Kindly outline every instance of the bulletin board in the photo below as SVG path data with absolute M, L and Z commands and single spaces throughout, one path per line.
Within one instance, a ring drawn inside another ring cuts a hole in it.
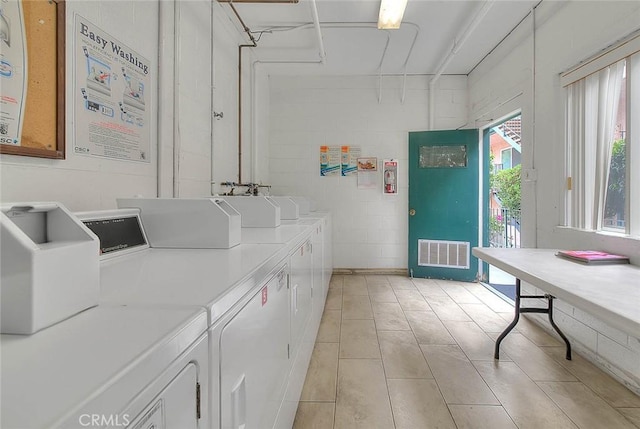
M 2 76 L 0 130 L 0 153 L 59 159 L 65 159 L 65 0 L 10 0 L 2 3 L 3 32 L 2 37 Z

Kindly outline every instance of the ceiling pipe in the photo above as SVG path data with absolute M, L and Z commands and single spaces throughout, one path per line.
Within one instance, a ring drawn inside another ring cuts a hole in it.
M 238 183 L 242 184 L 242 108 L 242 49 L 249 47 L 257 47 L 257 42 L 251 31 L 247 26 L 235 7 L 232 1 L 228 3 L 248 37 L 251 43 L 239 45 L 238 50 Z
M 495 2 L 495 0 L 486 0 L 478 11 L 464 30 L 459 36 L 454 39 L 454 43 L 451 50 L 443 60 L 436 71 L 432 80 L 437 81 L 453 58 L 457 55 L 460 49 L 465 43 L 475 29 L 480 23 L 483 18 L 484 18 Z
M 378 103 L 380 104 L 382 100 L 382 83 L 383 77 L 382 68 L 384 60 L 386 56 L 387 50 L 390 43 L 390 37 L 389 30 L 384 30 L 387 34 L 387 39 L 383 52 L 380 63 L 378 67 L 378 78 L 379 82 L 378 95 Z
M 242 64 L 242 52 L 244 48 L 256 47 L 255 41 L 254 39 L 254 44 L 245 44 L 239 45 L 238 54 L 238 183 L 240 184 L 244 183 L 242 180 L 242 143 L 243 139 L 242 128 L 242 111 L 243 113 L 242 104 L 242 71 L 243 73 Z
M 173 148 L 173 198 L 180 198 L 180 168 L 181 146 L 180 123 L 180 69 L 178 61 L 174 61 L 173 72 L 174 85 L 173 104 L 174 121 L 173 134 L 173 139 L 174 143 Z M 180 45 L 181 36 L 180 17 L 180 6 L 178 2 L 174 2 L 174 54 L 176 59 L 180 58 L 181 54 Z
M 251 44 L 244 44 L 239 46 L 238 89 L 238 131 L 239 135 L 238 140 L 238 183 L 242 183 L 242 83 L 242 49 L 248 47 L 257 47 L 257 40 L 254 38 L 253 33 L 246 25 L 234 5 L 233 0 L 229 0 L 228 3 L 242 27 L 244 31 L 249 37 Z M 268 31 L 287 31 L 304 28 L 313 25 L 315 29 L 318 43 L 320 61 L 254 61 L 252 68 L 252 74 L 255 75 L 255 67 L 258 63 L 275 64 L 281 63 L 294 64 L 326 64 L 326 53 L 324 46 L 317 8 L 316 0 L 310 0 L 313 19 L 313 23 L 281 28 L 275 27 L 270 28 Z M 387 31 L 387 40 L 379 66 L 379 94 L 378 99 L 381 103 L 382 93 L 382 67 L 386 53 L 390 40 L 390 36 Z M 415 24 L 411 23 L 407 23 L 415 28 L 416 32 L 404 63 L 404 81 L 406 86 L 406 67 L 413 50 L 420 28 Z M 344 23 L 333 22 L 325 24 L 326 26 L 337 27 L 350 27 L 357 28 L 361 26 L 374 25 L 377 29 L 377 23 Z M 252 138 L 252 153 L 255 153 L 255 149 L 256 141 Z M 255 162 L 252 162 L 252 177 L 255 177 Z M 272 2 L 267 0 L 265 1 L 247 1 L 245 2 L 266 3 Z M 403 85 L 402 102 L 404 102 L 405 87 Z M 251 110 L 255 110 L 254 105 Z
M 219 3 L 256 3 L 269 4 L 290 3 L 298 3 L 299 0 L 218 0 Z
M 244 32 L 246 33 L 249 38 L 251 42 L 250 46 L 255 47 L 257 46 L 257 42 L 254 37 L 251 31 L 247 26 L 242 18 L 239 14 L 232 1 L 231 0 L 228 4 L 234 13 L 236 17 L 240 23 Z
M 239 44 L 238 57 L 238 183 L 242 184 L 242 144 L 243 140 L 242 125 L 242 115 L 243 111 L 242 106 L 242 75 L 243 71 L 242 64 L 242 52 L 244 48 L 254 48 L 258 46 L 255 38 L 251 29 L 247 26 L 234 5 L 234 0 L 226 1 L 234 13 L 242 28 L 249 38 L 250 44 Z M 311 0 L 311 6 L 313 18 L 313 24 L 315 29 L 319 47 L 319 63 L 324 65 L 326 62 L 326 55 L 318 15 L 316 1 Z M 279 1 L 265 0 L 261 1 L 251 0 L 245 0 L 244 3 L 297 3 L 299 0 L 287 1 Z M 255 144 L 252 140 L 252 154 L 255 153 Z M 255 168 L 252 167 L 251 176 L 255 178 Z M 301 63 L 306 63 L 306 61 L 301 61 Z M 251 165 L 256 165 L 253 161 Z M 255 107 L 252 106 L 252 112 Z
M 215 141 L 214 137 L 215 121 L 222 118 L 223 111 L 220 116 L 216 116 L 214 103 L 215 81 L 214 46 L 214 4 L 210 3 L 210 26 L 209 30 L 210 38 L 210 72 L 209 76 L 210 82 L 210 157 L 210 195 L 213 196 L 216 194 L 215 189 L 214 172 L 215 174 Z
M 311 0 L 311 6 L 313 18 L 314 26 L 316 31 L 316 35 L 318 42 L 320 61 L 323 66 L 326 62 L 326 54 L 323 41 L 317 9 L 316 0 Z
M 176 125 L 175 120 L 164 120 L 164 118 L 175 118 L 176 109 L 175 100 L 175 94 L 177 90 L 173 76 L 176 69 L 176 53 L 177 45 L 175 34 L 176 29 L 175 24 L 176 5 L 169 2 L 160 2 L 159 7 L 158 41 L 159 45 L 158 60 L 160 66 L 158 72 L 158 92 L 157 126 L 158 130 L 157 137 L 157 197 L 165 197 L 173 193 L 173 167 L 173 136 Z M 171 183 L 165 183 L 166 171 L 171 169 Z M 171 152 L 163 150 L 171 145 Z
M 453 46 L 448 54 L 441 62 L 429 83 L 429 129 L 434 130 L 435 114 L 435 84 L 443 73 L 449 64 L 458 53 L 460 49 L 465 43 L 475 29 L 491 8 L 496 0 L 488 0 L 483 3 L 482 7 L 478 10 L 469 23 L 459 35 L 454 40 Z
M 410 59 L 417 39 L 420 32 L 420 28 L 417 24 L 410 22 L 403 22 L 403 25 L 411 26 L 415 29 L 415 33 L 403 65 L 403 85 L 401 98 L 401 102 L 404 103 L 406 88 L 406 84 L 407 66 Z M 325 28 L 371 28 L 380 31 L 377 27 L 377 22 L 326 22 L 322 24 Z M 378 73 L 378 103 L 382 102 L 382 79 L 383 77 L 382 68 L 390 41 L 390 34 L 389 30 L 384 30 L 387 36 L 387 40 L 385 44 L 379 65 L 377 69 Z M 267 27 L 264 31 L 272 32 L 276 31 L 289 31 L 307 28 L 314 24 L 306 23 L 301 25 L 291 26 L 279 26 Z M 274 64 L 283 63 L 316 63 L 312 61 L 285 61 L 258 61 L 261 63 L 270 63 Z
M 377 27 L 377 22 L 339 22 L 330 21 L 321 23 L 324 28 L 350 28 L 354 29 L 361 28 L 371 28 L 380 31 Z M 272 26 L 256 31 L 259 32 L 282 32 L 308 28 L 316 23 L 305 23 L 293 26 Z M 407 65 L 411 56 L 418 36 L 421 28 L 416 24 L 411 22 L 403 22 L 403 25 L 407 25 L 412 27 L 416 30 L 414 36 L 403 65 L 403 74 L 406 74 Z M 387 48 L 389 44 L 390 34 L 389 30 L 384 30 L 387 34 L 387 41 L 377 70 L 381 69 L 386 53 Z M 304 62 L 315 63 L 312 61 L 288 61 L 285 60 L 281 61 L 259 61 L 265 63 L 306 63 Z
M 406 91 L 406 87 L 407 67 L 409 59 L 415 45 L 418 35 L 420 31 L 420 27 L 416 24 L 409 22 L 404 23 L 414 27 L 415 31 L 414 37 L 412 42 L 407 56 L 403 65 L 403 85 L 401 99 L 401 104 L 404 104 Z

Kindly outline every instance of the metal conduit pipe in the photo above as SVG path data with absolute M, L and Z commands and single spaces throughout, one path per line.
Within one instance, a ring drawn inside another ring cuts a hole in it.
M 250 44 L 245 44 L 239 45 L 238 54 L 238 183 L 243 183 L 242 180 L 242 52 L 243 48 L 252 47 L 257 47 L 257 43 L 250 29 L 246 25 L 232 2 L 228 3 L 240 23 L 244 31 L 248 36 L 251 42 Z
M 380 31 L 377 27 L 377 22 L 320 22 L 324 28 L 350 28 L 354 29 L 361 28 L 369 28 L 374 29 L 379 32 Z M 305 23 L 294 26 L 273 26 L 267 27 L 257 31 L 274 32 L 281 32 L 307 28 L 315 24 L 312 23 Z M 403 64 L 405 71 L 409 60 L 411 56 L 418 36 L 421 28 L 416 24 L 411 22 L 403 22 L 403 25 L 407 25 L 413 27 L 416 31 L 411 45 Z M 385 47 L 379 66 L 381 69 L 386 53 L 386 47 Z M 390 36 L 389 30 L 384 30 L 387 35 L 387 40 L 386 44 L 388 47 Z M 280 61 L 279 62 L 285 63 L 288 61 Z
M 317 9 L 316 0 L 311 0 L 311 6 L 313 18 L 314 25 L 316 32 L 316 36 L 318 41 L 319 49 L 319 53 L 321 64 L 326 64 L 326 54 L 323 41 Z
M 210 35 L 210 86 L 209 84 L 210 90 L 210 195 L 215 196 L 214 181 L 214 126 L 215 119 L 214 116 L 214 76 L 215 72 L 214 65 L 214 8 L 213 1 L 210 5 L 210 29 L 209 27 Z
M 256 87 L 257 73 L 257 66 L 261 64 L 314 64 L 321 65 L 324 63 L 320 60 L 303 60 L 295 61 L 297 60 L 267 61 L 256 60 L 252 62 L 251 78 L 252 86 L 251 112 L 252 128 L 251 155 L 252 155 L 251 170 L 251 182 L 256 182 L 258 166 L 257 153 L 257 142 L 256 131 L 258 127 L 257 100 L 257 91 Z
M 532 25 L 531 34 L 532 43 L 531 66 L 531 89 L 532 93 L 531 100 L 531 110 L 532 126 L 530 147 L 531 159 L 530 167 L 533 172 L 535 169 L 536 161 L 535 163 L 536 141 L 536 107 L 536 11 L 537 5 L 531 8 Z M 537 213 L 538 191 L 537 181 L 534 180 L 532 184 L 534 198 L 532 199 L 533 203 L 532 211 L 526 211 L 530 213 Z M 537 233 L 533 233 L 529 244 L 535 247 L 537 246 Z M 569 356 L 570 350 L 568 347 L 567 356 Z M 564 341 L 568 344 L 567 340 Z
M 382 67 L 387 50 L 390 43 L 390 35 L 388 31 L 389 30 L 385 30 L 387 33 L 387 39 L 383 52 L 380 63 L 378 67 L 378 77 L 379 81 L 378 96 L 378 103 L 380 104 L 382 100 L 382 79 L 383 75 L 382 71 Z
M 332 22 L 316 23 L 314 18 L 314 22 L 291 26 L 272 26 L 256 31 L 259 32 L 285 32 L 308 28 L 312 26 L 319 28 L 321 23 L 324 28 L 374 28 L 378 31 L 376 22 Z M 303 63 L 314 64 L 319 61 L 293 60 L 275 60 L 273 61 L 259 61 L 260 63 L 279 64 L 291 63 L 292 64 L 305 64 Z M 321 59 L 319 63 L 325 64 L 326 54 L 324 51 L 324 46 L 320 35 L 319 41 L 320 49 L 320 55 Z M 387 34 L 387 41 L 379 66 L 381 68 L 386 53 L 386 49 L 389 44 L 389 30 L 384 30 Z
M 164 117 L 175 117 L 175 89 L 173 75 L 175 68 L 175 41 L 175 3 L 161 2 L 159 8 L 158 45 L 159 45 L 158 60 L 160 65 L 158 75 L 158 90 L 159 97 L 157 117 L 157 186 L 156 197 L 164 197 L 169 191 L 173 192 L 173 183 L 171 183 L 171 190 L 163 183 L 165 175 L 165 163 L 174 162 L 170 156 L 165 157 L 163 149 L 164 143 L 170 141 L 173 146 L 173 135 L 175 123 L 171 121 L 163 121 Z
M 443 73 L 445 69 L 451 61 L 457 54 L 471 34 L 493 5 L 496 0 L 486 0 L 469 23 L 454 41 L 453 45 L 450 51 L 440 64 L 429 84 L 429 129 L 434 130 L 435 114 L 435 85 L 437 81 Z
M 264 64 L 313 64 L 320 65 L 325 64 L 320 60 L 284 60 L 280 61 L 276 60 L 272 61 L 266 61 L 256 60 L 252 62 L 251 77 L 252 86 L 251 87 L 252 92 L 251 103 L 252 137 L 251 144 L 251 154 L 252 158 L 251 167 L 251 182 L 256 182 L 257 180 L 258 163 L 257 154 L 257 134 L 256 132 L 258 128 L 257 87 L 257 69 L 259 65 Z
M 412 26 L 415 30 L 414 36 L 406 58 L 403 64 L 403 86 L 401 102 L 404 103 L 406 84 L 406 71 L 408 62 L 411 57 L 416 41 L 420 31 L 420 27 L 416 24 L 411 22 L 403 22 L 403 25 Z M 371 28 L 380 31 L 377 27 L 377 22 L 326 22 L 322 24 L 324 28 Z M 378 68 L 378 77 L 379 81 L 378 90 L 378 102 L 380 103 L 382 99 L 382 67 L 390 41 L 390 34 L 389 30 L 384 30 L 388 36 Z M 314 24 L 306 23 L 295 26 L 278 26 L 268 27 L 260 31 L 267 31 L 271 32 L 278 31 L 289 31 L 307 28 Z M 261 63 L 315 63 L 311 61 L 277 61 L 273 62 L 267 61 Z
M 257 42 L 251 31 L 246 25 L 231 1 L 230 0 L 229 5 L 242 26 L 243 29 L 250 39 L 251 44 L 239 45 L 238 90 L 238 131 L 239 135 L 238 140 L 238 182 L 242 184 L 242 79 L 242 49 L 248 47 L 257 47 Z M 326 57 L 317 10 L 316 0 L 311 0 L 312 4 L 312 13 L 314 22 L 295 26 L 278 26 L 270 27 L 261 31 L 288 31 L 304 28 L 313 25 L 315 29 L 319 47 L 320 61 L 299 61 L 295 60 L 287 61 L 255 61 L 252 66 L 252 84 L 255 84 L 255 66 L 259 63 L 268 63 L 275 64 L 279 63 L 294 64 L 311 64 L 315 63 L 326 64 Z M 325 27 L 342 28 L 377 28 L 377 22 L 365 22 L 361 23 L 343 22 L 331 22 L 323 24 Z M 420 28 L 414 23 L 406 22 L 405 24 L 413 26 L 416 30 L 412 43 L 404 63 L 404 81 L 406 85 L 406 67 L 413 50 Z M 382 66 L 390 40 L 389 32 L 385 30 L 387 33 L 387 39 L 381 60 L 378 67 L 380 83 L 379 88 L 379 102 L 381 101 L 382 89 Z M 252 176 L 255 176 L 256 162 L 252 161 Z M 256 153 L 254 147 L 257 143 L 254 138 L 252 141 L 252 153 Z M 252 105 L 252 115 L 255 115 L 256 107 Z M 403 89 L 402 102 L 404 102 L 405 85 Z M 256 121 L 254 120 L 252 125 L 256 127 Z
M 242 49 L 248 47 L 257 47 L 257 42 L 251 31 L 246 25 L 231 1 L 229 4 L 244 30 L 251 40 L 251 44 L 239 46 L 238 87 L 238 183 L 242 183 L 242 117 Z M 255 68 L 257 61 L 253 63 L 251 72 L 252 96 L 251 114 L 252 116 L 252 138 L 251 153 L 252 159 L 251 166 L 251 180 L 255 179 L 257 168 L 257 162 L 256 158 L 257 148 L 257 144 L 255 136 L 255 131 L 257 127 L 256 111 L 255 78 Z M 320 59 L 319 64 L 326 64 L 326 55 L 318 15 L 316 1 L 311 0 L 311 8 L 313 19 L 313 24 L 316 31 Z M 304 61 L 300 63 L 308 63 Z
M 251 73 L 251 122 L 252 120 L 251 131 L 251 182 L 257 183 L 257 176 L 258 166 L 257 157 L 258 159 L 257 140 L 258 123 L 257 112 L 258 108 L 257 103 L 258 96 L 257 87 L 257 78 L 256 63 L 255 60 L 252 64 Z
M 242 49 L 250 47 L 255 47 L 258 45 L 252 44 L 245 44 L 239 45 L 238 54 L 238 183 L 243 183 L 242 178 L 242 118 L 242 71 L 243 73 L 242 64 Z
M 179 58 L 181 54 L 180 49 L 180 41 L 181 37 L 180 26 L 180 6 L 178 1 L 174 2 L 174 77 L 174 95 L 173 100 L 174 118 L 173 141 L 174 139 L 173 154 L 173 198 L 179 198 L 180 194 L 180 154 L 181 150 L 180 127 L 180 100 L 179 96 L 180 92 L 179 88 L 180 84 L 180 71 L 179 62 L 175 60 Z
M 257 42 L 253 35 L 251 30 L 247 26 L 235 7 L 231 0 L 229 5 L 234 13 L 251 42 L 250 44 L 239 45 L 238 58 L 238 183 L 243 183 L 242 178 L 242 111 L 243 113 L 242 104 L 242 52 L 243 48 L 252 47 L 257 47 Z M 313 24 L 315 28 L 319 47 L 320 64 L 325 64 L 326 60 L 326 53 L 324 47 L 318 15 L 316 1 L 311 0 L 313 20 Z M 252 153 L 255 153 L 255 151 L 252 144 Z M 252 84 L 255 84 L 253 76 L 252 77 Z M 253 177 L 256 171 L 251 171 Z M 255 161 L 251 164 L 255 165 Z M 251 169 L 255 170 L 255 166 Z
M 411 54 L 415 45 L 418 35 L 420 31 L 420 27 L 416 24 L 409 22 L 404 23 L 414 27 L 415 31 L 414 37 L 412 42 L 407 56 L 403 65 L 403 86 L 401 98 L 401 104 L 404 104 L 406 89 L 407 65 Z
M 325 64 L 323 56 L 324 48 L 320 34 L 319 41 L 321 61 L 305 60 L 281 60 L 265 61 L 257 60 L 252 63 L 252 74 L 251 78 L 252 84 L 252 130 L 257 130 L 258 122 L 255 90 L 257 70 L 257 66 L 261 64 Z M 363 22 L 359 23 L 339 22 L 331 22 L 322 24 L 326 28 L 372 28 L 378 31 L 376 22 Z M 403 65 L 404 71 L 404 81 L 402 98 L 403 103 L 406 85 L 406 69 L 421 28 L 416 23 L 406 22 L 404 24 L 411 26 L 415 29 L 415 34 Z M 280 26 L 270 27 L 259 31 L 289 31 L 307 28 L 313 25 L 319 27 L 319 22 L 316 21 L 318 15 L 314 15 L 314 24 L 308 23 L 295 26 Z M 378 99 L 381 103 L 382 89 L 382 67 L 390 41 L 390 32 L 386 29 L 387 40 L 378 66 L 379 74 L 379 95 Z M 252 135 L 252 144 L 251 148 L 252 158 L 252 181 L 254 181 L 258 167 L 257 160 L 257 139 L 255 131 Z

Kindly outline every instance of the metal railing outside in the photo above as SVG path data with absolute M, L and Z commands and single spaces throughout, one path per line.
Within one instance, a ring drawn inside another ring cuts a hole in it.
M 604 227 L 619 229 L 625 230 L 625 220 L 623 219 L 609 218 L 605 218 L 604 221 Z
M 521 215 L 520 210 L 510 210 L 505 208 L 489 209 L 489 235 L 490 247 L 511 248 L 517 248 L 521 247 Z

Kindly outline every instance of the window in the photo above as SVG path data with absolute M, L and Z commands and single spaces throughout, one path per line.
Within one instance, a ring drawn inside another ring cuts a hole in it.
M 519 151 L 512 148 L 508 148 L 501 151 L 501 155 L 502 169 L 509 169 L 521 164 L 521 155 Z
M 512 167 L 511 156 L 511 148 L 509 148 L 501 151 L 501 157 L 502 169 L 509 169 Z
M 626 78 L 626 60 L 623 65 L 622 80 L 620 87 L 620 92 L 617 96 L 618 101 L 618 105 L 615 111 L 615 116 L 613 132 L 611 138 L 612 142 L 609 154 L 609 163 L 608 178 L 605 195 L 605 199 L 603 217 L 603 229 L 611 229 L 625 232 L 626 228 L 626 163 L 626 97 L 627 93 Z
M 567 142 L 566 167 L 568 182 L 566 198 L 566 225 L 586 230 L 609 231 L 636 236 L 640 236 L 640 174 L 637 168 L 640 163 L 640 103 L 640 37 L 638 35 L 591 61 L 587 61 L 575 69 L 562 75 L 563 83 L 566 87 Z

